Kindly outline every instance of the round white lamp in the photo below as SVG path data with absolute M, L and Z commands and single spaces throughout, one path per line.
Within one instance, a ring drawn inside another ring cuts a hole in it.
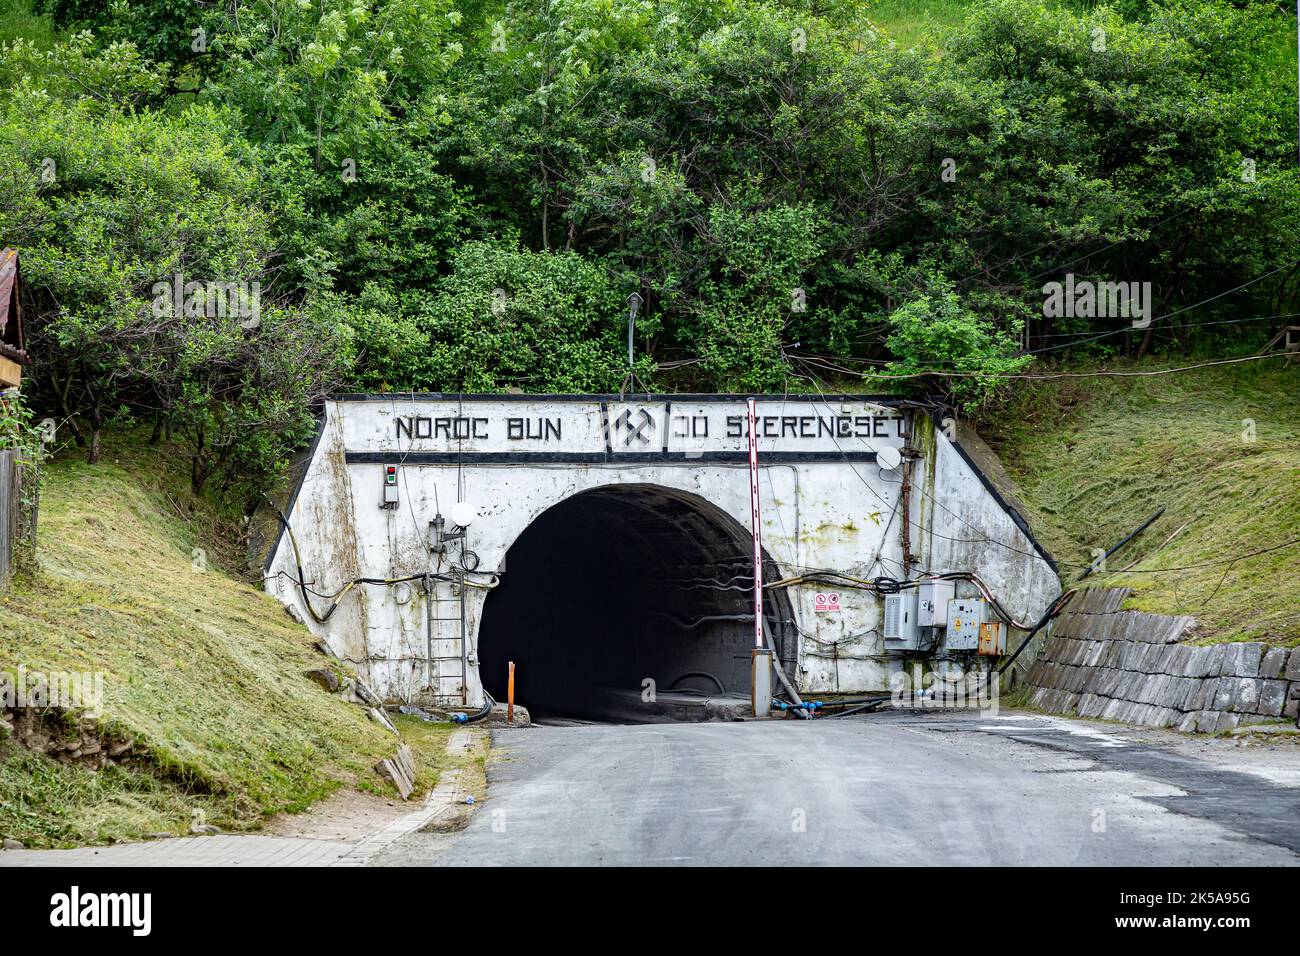
M 461 501 L 452 506 L 450 510 L 450 517 L 455 526 L 467 528 L 479 515 L 477 506 L 467 501 Z

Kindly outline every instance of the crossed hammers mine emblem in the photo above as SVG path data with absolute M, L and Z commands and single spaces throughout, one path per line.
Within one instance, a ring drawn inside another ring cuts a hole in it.
M 655 427 L 655 421 L 650 412 L 641 408 L 635 424 L 633 415 L 630 410 L 625 410 L 614 422 L 616 428 L 621 428 L 624 432 L 624 446 L 631 446 L 635 439 L 644 445 L 650 444 Z

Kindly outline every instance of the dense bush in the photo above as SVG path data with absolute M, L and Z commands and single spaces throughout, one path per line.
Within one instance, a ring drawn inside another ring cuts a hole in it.
M 373 283 L 346 314 L 357 352 L 353 375 L 362 388 L 481 392 L 508 390 L 575 392 L 617 389 L 623 373 L 619 352 L 624 327 L 615 320 L 621 313 L 618 289 L 600 267 L 571 252 L 532 252 L 504 243 L 470 242 L 457 248 L 450 271 L 428 294 L 410 293 L 400 306 Z

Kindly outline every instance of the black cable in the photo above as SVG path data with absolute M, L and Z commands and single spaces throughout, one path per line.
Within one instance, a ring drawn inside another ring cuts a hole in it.
M 356 577 L 348 580 L 333 595 L 326 595 L 309 588 L 305 582 L 305 575 L 301 562 L 301 556 L 293 529 L 284 512 L 268 497 L 266 499 L 274 509 L 283 525 L 291 543 L 297 574 L 296 578 L 282 570 L 276 572 L 292 581 L 298 586 L 305 608 L 314 621 L 321 624 L 327 623 L 339 606 L 342 598 L 352 587 L 359 585 L 377 585 L 390 586 L 400 583 L 431 579 L 441 581 L 453 581 L 455 576 L 444 573 L 416 573 L 394 578 Z M 311 602 L 309 592 L 330 600 L 331 604 L 323 614 L 318 614 Z M 490 574 L 490 572 L 467 571 L 466 573 Z
M 852 708 L 833 714 L 829 714 L 819 719 L 833 719 L 852 715 L 874 709 L 892 700 L 892 697 L 882 697 L 870 702 L 864 703 Z
M 1128 569 L 1121 573 L 1134 574 L 1154 574 L 1197 569 L 1222 564 L 1233 564 L 1240 560 L 1291 547 L 1300 543 L 1300 537 L 1270 547 L 1228 558 L 1181 567 L 1146 569 Z M 1042 555 L 1020 549 L 986 535 L 981 539 L 961 539 L 943 535 L 903 516 L 908 524 L 931 536 L 958 543 L 980 544 L 984 543 L 993 544 L 1018 555 L 1039 559 Z M 1265 355 L 1203 363 L 1183 369 L 1172 369 L 1133 373 L 1095 373 L 1099 375 L 1151 375 L 1202 367 L 1209 365 L 1230 364 L 1262 358 L 1285 356 L 1285 351 Z M 842 447 L 834 436 L 830 436 L 851 471 L 871 494 L 884 503 L 888 503 L 852 465 Z M 978 529 L 942 503 L 932 494 L 919 487 L 918 492 L 960 522 L 978 533 Z M 802 375 L 814 383 L 823 404 L 831 405 L 826 393 L 820 386 L 827 384 L 816 375 Z M 1084 570 L 1092 566 L 1057 560 L 1057 567 Z M 1038 376 L 1042 378 L 1069 377 L 1087 377 L 1082 374 L 1064 373 L 1054 376 Z M 846 398 L 853 398 L 832 390 L 831 394 Z M 1107 572 L 1108 576 L 1122 572 Z M 859 441 L 865 443 L 865 439 L 859 437 Z M 899 563 L 887 558 L 892 563 Z
M 1062 593 L 1049 607 L 1041 618 L 1027 634 L 1025 639 L 1012 655 L 997 671 L 999 676 L 1007 670 L 1030 643 L 1039 630 L 1062 612 L 1064 608 L 1077 592 L 1077 589 L 1071 589 Z
M 1079 575 L 1076 581 L 1082 581 L 1099 565 L 1104 568 L 1105 561 L 1130 541 L 1138 536 L 1144 531 L 1165 512 L 1166 507 L 1162 504 L 1158 510 L 1116 544 L 1104 553 L 1099 561 L 1095 561 Z
M 719 693 L 726 695 L 725 687 L 719 679 L 711 673 L 703 671 L 690 671 L 681 675 L 668 685 L 668 690 L 674 690 L 679 683 L 684 680 L 693 677 L 703 677 L 713 682 L 717 686 Z
M 1005 663 L 996 672 L 1001 675 L 1011 666 L 1040 630 L 1062 612 L 1064 608 L 1077 592 L 1077 589 L 1071 589 L 1058 595 L 1041 617 L 1029 631 L 1025 639 Z M 827 714 L 818 719 L 834 719 L 872 710 L 893 699 L 891 695 L 872 699 L 866 699 L 860 704 L 834 714 Z M 847 700 L 823 704 L 824 707 L 847 703 Z
M 883 698 L 879 695 L 873 695 L 865 697 L 847 698 L 819 702 L 819 709 L 847 706 L 877 702 Z
M 264 495 L 275 510 L 289 537 L 294 556 L 298 582 L 303 602 L 308 614 L 318 623 L 323 624 L 327 622 L 339 605 L 339 600 L 337 596 L 323 617 L 317 614 L 311 602 L 305 583 L 305 575 L 302 567 L 300 552 L 291 526 L 285 514 L 269 497 Z
M 454 722 L 465 724 L 480 721 L 488 716 L 492 708 L 492 700 L 490 696 L 485 693 L 483 706 L 479 711 L 472 715 L 461 712 L 454 712 L 452 718 Z M 456 717 L 464 717 L 458 721 Z

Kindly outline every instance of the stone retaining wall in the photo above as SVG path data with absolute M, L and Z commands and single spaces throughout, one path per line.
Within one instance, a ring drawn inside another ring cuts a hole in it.
M 1221 732 L 1242 725 L 1296 718 L 1300 700 L 1300 649 L 1272 648 L 1260 643 L 1234 643 L 1195 647 L 1182 642 L 1194 637 L 1194 618 L 1120 610 L 1128 589 L 1098 589 L 1077 594 L 1059 617 L 1028 675 L 1032 705 L 1049 711 L 1194 732 Z

